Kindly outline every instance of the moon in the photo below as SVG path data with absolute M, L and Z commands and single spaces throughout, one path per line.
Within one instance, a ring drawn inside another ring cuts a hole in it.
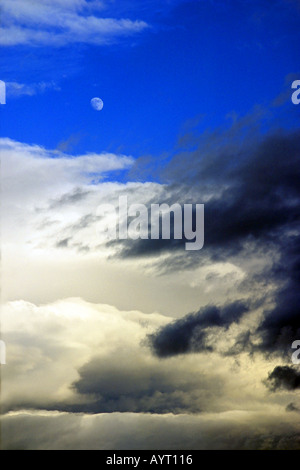
M 100 111 L 102 110 L 104 105 L 103 101 L 99 98 L 97 97 L 95 97 L 91 99 L 91 105 L 96 111 Z

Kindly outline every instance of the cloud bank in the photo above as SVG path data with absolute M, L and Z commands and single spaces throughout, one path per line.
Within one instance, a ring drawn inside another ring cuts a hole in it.
M 233 358 L 223 357 L 212 352 L 208 355 L 199 353 L 160 360 L 152 355 L 145 341 L 146 337 L 158 328 L 171 324 L 171 319 L 155 313 L 147 314 L 137 311 L 120 311 L 112 306 L 88 303 L 80 299 L 72 298 L 38 306 L 25 301 L 16 301 L 5 304 L 3 310 L 3 335 L 7 343 L 7 364 L 2 372 L 3 449 L 50 449 L 101 448 L 110 449 L 145 448 L 240 449 L 253 448 L 270 449 L 299 448 L 298 417 L 297 402 L 290 406 L 291 399 L 290 390 L 284 392 L 268 391 L 262 381 L 271 364 L 241 356 L 239 367 Z

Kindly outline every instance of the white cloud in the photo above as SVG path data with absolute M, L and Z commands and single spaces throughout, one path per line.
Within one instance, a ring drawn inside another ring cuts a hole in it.
M 118 195 L 127 190 L 130 197 L 145 200 L 152 196 L 159 185 L 134 183 L 123 184 L 110 182 L 105 182 L 105 175 L 110 172 L 127 169 L 132 165 L 134 160 L 131 156 L 111 154 L 106 152 L 100 153 L 89 153 L 82 155 L 70 155 L 57 150 L 49 150 L 37 145 L 29 145 L 3 138 L 0 142 L 2 162 L 2 189 L 3 243 L 4 249 L 10 244 L 30 250 L 30 245 L 41 246 L 46 250 L 55 246 L 56 242 L 71 237 L 75 247 L 83 244 L 92 250 L 101 243 L 97 210 L 100 204 L 110 203 L 118 205 Z M 15 231 L 16 224 L 22 226 L 22 231 Z M 104 232 L 102 243 L 107 241 Z
M 146 312 L 155 310 L 177 317 L 198 309 L 202 305 L 223 300 L 230 290 L 233 299 L 238 295 L 237 288 L 243 278 L 241 272 L 232 265 L 224 271 L 224 267 L 199 268 L 199 272 L 184 270 L 174 270 L 166 276 L 158 276 L 152 261 L 162 262 L 163 257 L 157 254 L 156 258 L 117 260 L 108 257 L 116 251 L 116 246 L 106 247 L 107 239 L 102 229 L 109 219 L 97 218 L 98 205 L 108 203 L 117 206 L 119 195 L 128 195 L 128 204 L 137 203 L 147 204 L 154 199 L 160 203 L 166 202 L 167 192 L 165 186 L 155 183 L 129 183 L 107 182 L 104 177 L 107 171 L 116 171 L 131 167 L 134 160 L 129 156 L 104 153 L 74 156 L 55 150 L 49 150 L 37 145 L 29 145 L 3 138 L 0 142 L 2 162 L 2 251 L 3 255 L 2 270 L 3 279 L 2 290 L 3 299 L 16 299 L 21 298 L 35 302 L 48 302 L 65 296 L 79 296 L 95 302 L 111 303 L 123 309 L 138 308 Z M 217 289 L 206 289 L 209 275 L 212 279 L 210 285 L 217 281 Z M 26 266 L 26 277 L 19 266 Z M 128 295 L 134 285 L 134 296 Z
M 93 189 L 92 180 L 102 180 L 106 172 L 129 168 L 133 162 L 132 157 L 104 152 L 100 153 L 89 153 L 77 156 L 66 154 L 57 150 L 49 150 L 37 145 L 29 145 L 14 141 L 8 138 L 1 138 L 0 145 L 3 168 L 3 194 L 8 204 L 17 203 L 16 198 L 24 207 L 35 202 L 37 206 L 42 206 L 50 197 L 57 198 L 80 185 L 84 186 L 89 185 L 89 190 Z
M 98 17 L 99 13 L 104 7 L 104 3 L 96 1 L 90 3 L 83 0 L 71 1 L 33 0 L 3 0 L 1 4 L 1 15 L 2 27 L 0 31 L 0 45 L 7 46 L 24 44 L 31 45 L 47 45 L 58 46 L 77 42 L 100 45 L 112 43 L 117 39 L 141 32 L 149 26 L 144 22 L 137 20 L 121 19 Z

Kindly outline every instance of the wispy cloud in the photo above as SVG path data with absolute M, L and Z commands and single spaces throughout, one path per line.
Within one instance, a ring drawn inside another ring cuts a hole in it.
M 109 44 L 122 37 L 126 37 L 139 32 L 148 27 L 147 23 L 143 21 L 120 18 L 103 17 L 98 15 L 105 6 L 104 2 L 97 1 L 89 2 L 85 0 L 68 1 L 54 0 L 45 0 L 41 2 L 37 0 L 3 0 L 1 7 L 1 17 L 2 27 L 0 31 L 0 42 L 1 46 L 28 45 L 38 46 L 43 45 L 59 46 L 74 43 L 82 43 L 102 45 Z
M 23 96 L 34 96 L 34 95 L 46 92 L 48 90 L 53 90 L 60 91 L 60 87 L 54 82 L 43 82 L 28 84 L 21 83 L 15 82 L 6 82 L 7 96 L 14 98 L 17 98 Z

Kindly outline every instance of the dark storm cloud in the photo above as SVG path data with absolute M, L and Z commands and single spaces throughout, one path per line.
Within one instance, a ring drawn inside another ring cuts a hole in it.
M 174 188 L 176 180 L 195 188 L 199 203 L 203 194 L 212 194 L 205 204 L 205 246 L 199 253 L 184 252 L 179 255 L 176 249 L 183 248 L 183 240 L 153 240 L 127 241 L 120 256 L 139 256 L 165 253 L 173 253 L 170 258 L 163 261 L 164 269 L 175 269 L 201 265 L 213 261 L 227 260 L 234 256 L 237 264 L 242 257 L 247 257 L 249 248 L 263 259 L 267 252 L 274 254 L 273 265 L 265 267 L 261 273 L 249 274 L 243 284 L 253 293 L 251 283 L 272 283 L 278 287 L 272 299 L 275 307 L 265 309 L 261 322 L 254 331 L 242 332 L 227 353 L 233 355 L 246 351 L 250 353 L 259 352 L 266 354 L 275 353 L 283 357 L 289 355 L 292 342 L 300 337 L 299 307 L 300 303 L 300 242 L 299 233 L 300 211 L 300 131 L 259 134 L 249 116 L 249 122 L 238 122 L 229 130 L 218 135 L 214 133 L 201 139 L 197 150 L 177 155 L 168 166 L 168 177 Z M 157 355 L 166 356 L 200 350 L 211 350 L 207 344 L 205 331 L 206 325 L 201 313 L 190 315 L 156 333 L 151 340 L 152 349 Z M 261 301 L 266 300 L 266 292 L 261 292 Z M 169 193 L 169 204 L 176 202 Z M 176 194 L 177 202 L 180 191 L 178 184 Z M 227 328 L 221 321 L 218 326 Z M 245 131 L 246 123 L 250 127 Z
M 286 229 L 296 228 L 299 219 L 300 141 L 300 132 L 259 135 L 254 125 L 246 132 L 242 122 L 219 134 L 213 133 L 202 138 L 197 150 L 180 153 L 170 162 L 162 176 L 170 184 L 165 199 L 157 202 L 166 202 L 170 204 L 178 202 L 186 202 L 203 203 L 206 195 L 210 198 L 205 203 L 205 247 L 197 253 L 184 253 L 184 257 L 191 257 L 195 266 L 197 258 L 209 257 L 216 260 L 239 254 L 244 248 L 246 242 L 251 242 L 260 247 L 267 244 L 280 245 Z M 180 240 L 130 240 L 114 242 L 120 246 L 119 256 L 126 257 L 157 255 L 164 253 L 172 253 L 176 259 L 177 251 L 184 251 L 185 239 Z M 191 192 L 193 186 L 193 201 L 189 200 Z
M 205 246 L 199 253 L 184 251 L 184 240 L 130 240 L 114 243 L 119 245 L 121 257 L 155 256 L 166 253 L 173 254 L 169 258 L 155 261 L 157 266 L 166 271 L 195 267 L 214 261 L 227 260 L 234 256 L 237 263 L 248 255 L 249 245 L 253 253 L 264 259 L 266 252 L 275 254 L 273 264 L 264 268 L 260 273 L 248 274 L 244 282 L 244 287 L 253 301 L 258 299 L 252 283 L 267 287 L 269 283 L 278 286 L 271 299 L 274 306 L 263 311 L 262 319 L 255 329 L 240 332 L 234 342 L 223 354 L 232 355 L 261 353 L 265 355 L 274 354 L 285 360 L 290 360 L 292 342 L 300 337 L 299 307 L 300 303 L 300 241 L 299 237 L 300 193 L 300 131 L 286 133 L 282 131 L 259 134 L 254 117 L 238 121 L 227 131 L 219 134 L 213 133 L 201 138 L 196 150 L 180 153 L 169 163 L 165 175 L 168 184 L 164 200 L 150 202 L 165 202 L 170 205 L 176 202 L 202 202 L 203 195 L 211 195 L 205 205 Z M 236 317 L 229 315 L 231 306 L 222 307 L 208 306 L 196 313 L 175 321 L 148 337 L 148 342 L 154 355 L 166 357 L 193 352 L 208 352 L 216 349 L 212 341 L 208 342 L 208 328 L 217 327 L 225 331 L 232 322 L 238 321 L 248 309 L 237 309 Z M 262 289 L 259 300 L 263 303 L 267 297 L 267 289 Z
M 299 311 L 300 301 L 300 236 L 291 236 L 289 240 L 285 239 L 287 246 L 283 247 L 280 263 L 273 267 L 272 275 L 283 283 L 283 287 L 279 289 L 275 297 L 275 307 L 271 310 L 267 311 L 263 320 L 257 331 L 261 337 L 262 341 L 259 347 L 263 352 L 278 352 L 283 356 L 287 355 L 290 356 L 291 346 L 293 341 L 300 338 L 300 315 Z
M 272 391 L 276 391 L 278 389 L 295 390 L 300 388 L 300 372 L 293 367 L 285 366 L 277 366 L 269 375 L 267 379 L 266 384 Z
M 249 309 L 248 305 L 242 302 L 234 302 L 221 308 L 214 306 L 207 306 L 196 313 L 190 314 L 163 327 L 155 333 L 148 336 L 150 346 L 154 354 L 160 357 L 165 357 L 194 352 L 203 352 L 212 350 L 211 346 L 207 344 L 207 335 L 205 330 L 210 327 L 215 327 L 228 328 L 233 322 L 237 323 L 241 318 Z
M 224 354 L 228 355 L 238 355 L 244 351 L 250 354 L 261 353 L 267 356 L 271 354 L 276 355 L 290 362 L 291 354 L 291 345 L 294 340 L 300 339 L 300 317 L 299 313 L 300 297 L 300 240 L 298 236 L 291 235 L 290 237 L 283 237 L 282 246 L 278 245 L 281 252 L 280 259 L 264 272 L 270 282 L 274 282 L 279 286 L 272 297 L 274 308 L 264 309 L 262 318 L 255 329 L 240 332 L 234 343 Z M 151 347 L 154 353 L 160 356 L 166 356 L 199 351 L 208 351 L 214 349 L 211 345 L 207 345 L 207 336 L 205 330 L 208 326 L 217 326 L 225 330 L 233 321 L 238 321 L 250 308 L 243 304 L 233 304 L 220 308 L 211 306 L 203 308 L 196 314 L 190 314 L 161 329 L 151 337 Z M 241 308 L 235 318 L 228 313 L 233 306 Z M 252 303 L 252 307 L 262 305 L 266 297 L 261 298 Z M 211 313 L 223 311 L 223 317 Z
M 222 176 L 222 184 L 224 189 L 220 198 L 214 198 L 206 204 L 206 221 L 205 235 L 207 247 L 221 247 L 227 251 L 236 251 L 241 249 L 243 241 L 252 240 L 262 242 L 271 240 L 278 235 L 278 230 L 289 226 L 299 220 L 299 208 L 295 203 L 299 198 L 300 156 L 300 133 L 288 135 L 272 135 L 257 144 L 245 141 L 237 153 L 232 153 L 231 158 L 221 148 L 220 153 L 210 165 L 206 164 L 198 173 L 199 182 L 211 180 L 213 182 L 215 173 Z

